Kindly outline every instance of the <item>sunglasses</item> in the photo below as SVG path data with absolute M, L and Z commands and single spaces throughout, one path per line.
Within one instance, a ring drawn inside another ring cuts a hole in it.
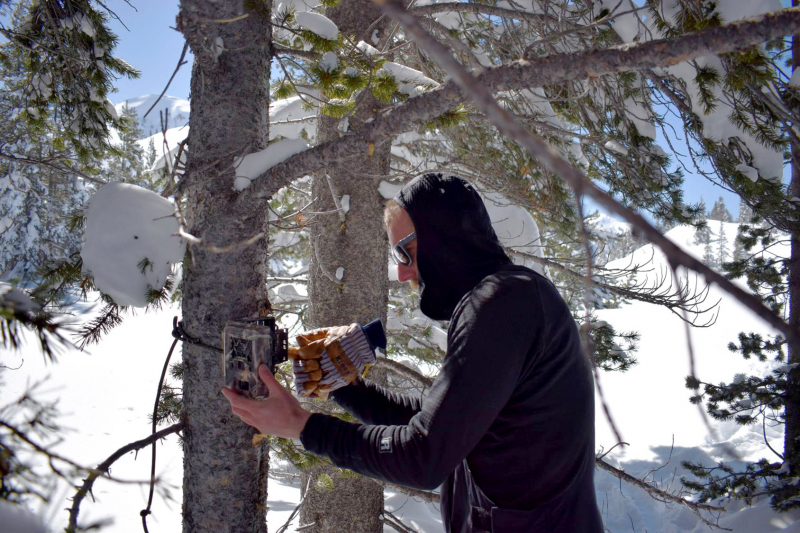
M 391 256 L 395 264 L 402 265 L 407 267 L 411 265 L 412 261 L 411 255 L 405 247 L 405 245 L 416 238 L 416 233 L 413 232 L 399 241 L 392 247 Z

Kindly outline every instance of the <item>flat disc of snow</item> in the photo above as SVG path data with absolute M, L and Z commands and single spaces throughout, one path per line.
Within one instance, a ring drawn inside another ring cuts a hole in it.
M 338 39 L 338 26 L 329 19 L 323 15 L 309 12 L 297 12 L 295 15 L 295 20 L 298 26 L 311 32 L 325 39 L 334 40 Z
M 309 148 L 308 144 L 303 138 L 298 139 L 285 139 L 272 144 L 262 151 L 235 158 L 234 163 L 236 174 L 234 185 L 234 190 L 241 191 L 248 187 L 252 181 L 279 163 Z
M 93 275 L 96 286 L 111 297 L 118 305 L 146 306 L 148 288 L 161 289 L 164 285 L 172 264 L 182 261 L 186 245 L 176 234 L 179 228 L 178 221 L 173 217 L 174 207 L 172 203 L 153 192 L 131 184 L 110 183 L 105 185 L 90 199 L 87 215 L 84 246 L 81 253 L 84 269 Z M 143 275 L 140 265 L 145 258 L 150 262 Z

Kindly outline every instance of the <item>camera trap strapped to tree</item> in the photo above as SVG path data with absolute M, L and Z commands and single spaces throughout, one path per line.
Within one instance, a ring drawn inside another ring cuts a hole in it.
M 228 322 L 223 331 L 223 346 L 222 365 L 225 386 L 246 397 L 254 399 L 266 399 L 269 395 L 267 387 L 258 377 L 258 367 L 262 364 L 266 365 L 271 373 L 275 374 L 275 367 L 288 359 L 288 329 L 277 328 L 274 317 L 247 319 Z

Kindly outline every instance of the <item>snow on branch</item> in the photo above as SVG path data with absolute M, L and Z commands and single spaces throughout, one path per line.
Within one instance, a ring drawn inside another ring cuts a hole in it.
M 427 33 L 417 18 L 396 1 L 374 0 L 383 6 L 385 11 L 401 24 L 408 35 L 459 84 L 479 111 L 483 112 L 499 132 L 525 149 L 547 170 L 560 177 L 572 188 L 578 198 L 589 196 L 608 211 L 618 215 L 635 227 L 651 242 L 659 247 L 667 257 L 673 269 L 682 266 L 704 275 L 708 283 L 715 283 L 784 335 L 795 350 L 800 350 L 800 332 L 764 305 L 758 296 L 746 291 L 683 250 L 663 235 L 640 215 L 617 201 L 593 183 L 580 171 L 563 158 L 559 153 L 529 131 L 516 119 L 498 104 L 487 85 L 475 82 L 475 77 L 453 58 L 449 50 Z M 739 22 L 728 25 L 728 29 L 751 24 L 750 33 L 740 30 L 734 34 L 723 33 L 728 39 L 754 44 L 768 40 L 775 26 L 788 33 L 800 33 L 800 9 L 788 9 L 775 14 L 756 17 L 745 23 Z M 667 48 L 673 52 L 684 48 L 673 45 L 676 40 L 660 41 L 661 49 Z M 696 50 L 703 47 L 705 40 L 701 40 L 690 53 L 708 54 L 714 50 Z M 706 30 L 711 35 L 715 35 L 720 28 Z M 689 58 L 678 56 L 672 60 L 685 60 Z M 782 37 L 786 33 L 779 33 L 775 38 Z
M 535 59 L 518 61 L 513 64 L 490 68 L 471 80 L 474 86 L 481 86 L 490 91 L 516 90 L 591 78 L 633 70 L 639 71 L 672 65 L 705 55 L 735 52 L 800 31 L 800 8 L 790 8 L 777 12 L 734 22 L 673 38 L 592 51 L 557 54 Z M 466 95 L 454 80 L 440 87 L 426 92 L 402 104 L 359 129 L 336 140 L 320 144 L 278 164 L 259 176 L 259 180 L 250 187 L 252 194 L 267 197 L 294 180 L 330 164 L 346 162 L 348 158 L 360 156 L 367 152 L 370 144 L 376 145 L 387 142 L 400 133 L 417 129 L 419 125 L 455 108 L 465 100 Z
M 416 15 L 431 15 L 446 12 L 481 14 L 504 18 L 520 20 L 531 20 L 536 21 L 549 20 L 559 22 L 564 22 L 552 15 L 542 14 L 514 9 L 499 7 L 483 4 L 464 2 L 444 2 L 442 3 L 411 7 L 410 11 Z

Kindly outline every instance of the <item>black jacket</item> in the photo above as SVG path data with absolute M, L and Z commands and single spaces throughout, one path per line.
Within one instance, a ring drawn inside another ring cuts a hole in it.
M 363 380 L 335 392 L 333 398 L 364 423 L 354 424 L 321 414 L 312 414 L 300 438 L 307 450 L 327 456 L 338 466 L 398 484 L 425 489 L 442 486 L 442 514 L 447 532 L 551 532 L 594 533 L 603 531 L 593 488 L 594 454 L 594 396 L 591 368 L 582 354 L 577 328 L 567 307 L 551 283 L 529 269 L 513 265 L 502 251 L 480 198 L 470 185 L 458 178 L 429 174 L 408 184 L 397 198 L 413 219 L 418 239 L 417 258 L 421 284 L 421 308 L 431 318 L 449 318 L 448 348 L 440 374 L 422 400 L 400 396 Z

